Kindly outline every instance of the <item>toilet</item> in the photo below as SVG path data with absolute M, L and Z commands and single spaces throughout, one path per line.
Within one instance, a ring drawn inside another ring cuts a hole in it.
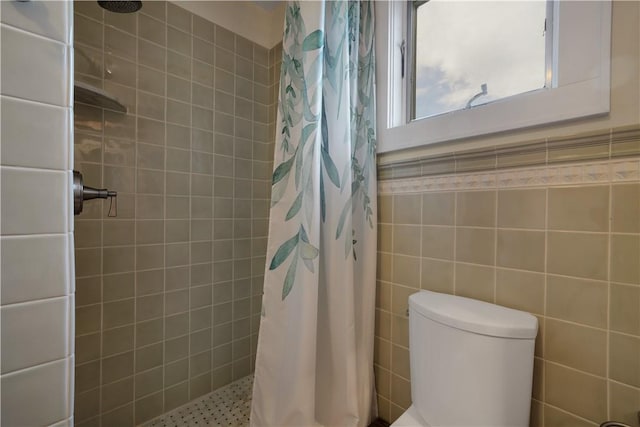
M 472 299 L 427 291 L 422 291 L 409 296 L 409 321 L 411 388 L 412 405 L 391 425 L 396 427 L 405 426 L 447 426 L 528 427 L 531 401 L 534 348 L 538 326 L 536 317 L 528 313 Z

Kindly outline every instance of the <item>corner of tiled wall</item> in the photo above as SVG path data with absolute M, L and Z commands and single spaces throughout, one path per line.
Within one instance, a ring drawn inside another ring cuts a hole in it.
M 73 217 L 71 196 L 72 134 L 72 25 L 73 3 L 68 1 L 51 2 L 41 1 L 22 2 L 2 1 L 0 5 L 1 55 L 1 136 L 0 161 L 1 200 L 0 275 L 1 353 L 1 424 L 6 426 L 23 425 L 73 425 L 74 309 Z

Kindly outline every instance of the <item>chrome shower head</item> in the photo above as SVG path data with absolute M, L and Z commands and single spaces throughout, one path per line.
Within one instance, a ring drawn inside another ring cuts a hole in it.
M 142 1 L 98 1 L 98 4 L 103 8 L 109 11 L 119 13 L 130 13 L 138 11 L 142 6 Z

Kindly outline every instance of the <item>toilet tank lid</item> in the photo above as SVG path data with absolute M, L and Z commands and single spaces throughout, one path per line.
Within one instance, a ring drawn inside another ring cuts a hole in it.
M 536 337 L 538 326 L 537 318 L 528 313 L 468 298 L 427 291 L 422 291 L 409 296 L 409 305 L 411 309 L 432 320 L 458 329 L 490 336 L 524 339 L 532 339 Z

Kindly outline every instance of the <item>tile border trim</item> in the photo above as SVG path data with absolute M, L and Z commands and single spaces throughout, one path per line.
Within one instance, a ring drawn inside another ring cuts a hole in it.
M 542 139 L 501 146 L 493 146 L 480 149 L 454 152 L 423 157 L 416 160 L 400 161 L 378 165 L 378 179 L 382 181 L 391 179 L 441 175 L 457 173 L 488 171 L 497 171 L 503 169 L 566 164 L 591 161 L 613 160 L 640 156 L 640 124 L 613 129 L 609 129 L 563 137 Z
M 576 185 L 586 185 L 605 184 L 621 182 L 640 182 L 640 155 L 636 158 L 613 161 L 609 160 L 594 162 L 586 162 L 561 165 L 549 165 L 534 167 L 471 173 L 458 173 L 435 176 L 424 176 L 386 180 L 378 182 L 378 195 L 417 193 L 443 191 L 500 189 L 505 188 L 540 187 Z

